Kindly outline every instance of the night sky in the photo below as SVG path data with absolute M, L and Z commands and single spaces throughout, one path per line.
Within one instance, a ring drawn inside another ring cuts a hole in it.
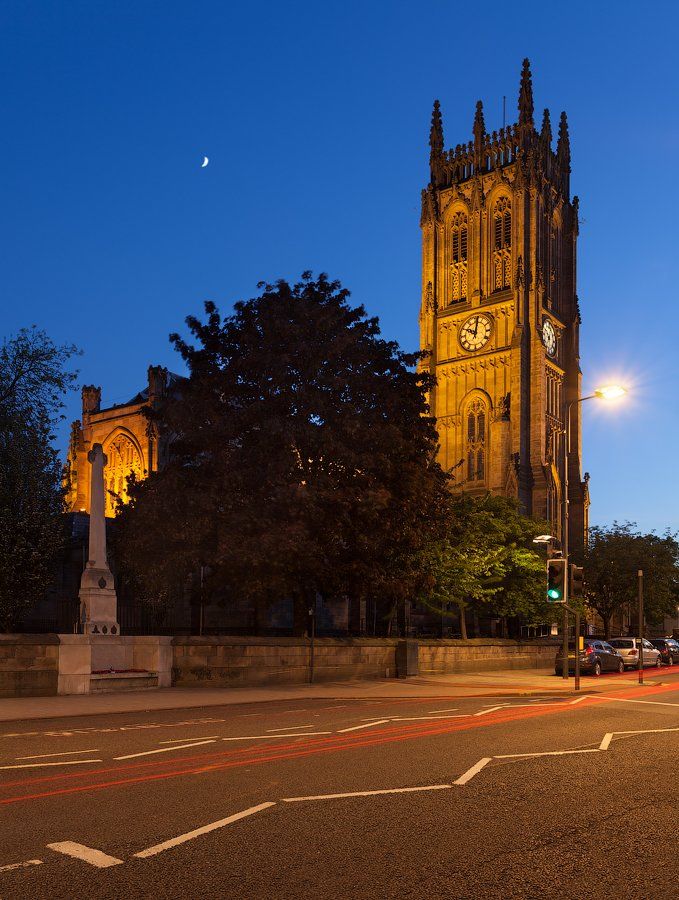
M 257 281 L 296 277 L 305 269 L 327 272 L 351 289 L 354 301 L 380 317 L 384 333 L 409 349 L 417 349 L 420 271 L 419 193 L 428 180 L 428 132 L 433 98 L 442 103 L 446 147 L 470 140 L 475 101 L 483 99 L 488 130 L 502 126 L 502 96 L 507 96 L 507 120 L 515 121 L 521 60 L 531 59 L 537 122 L 548 105 L 555 130 L 561 109 L 568 111 L 572 150 L 572 190 L 581 197 L 579 254 L 583 387 L 586 392 L 605 381 L 622 380 L 632 393 L 614 408 L 595 401 L 585 404 L 584 469 L 591 472 L 592 523 L 631 519 L 646 529 L 679 528 L 679 495 L 675 459 L 679 436 L 676 365 L 679 328 L 677 227 L 679 138 L 676 45 L 679 14 L 674 3 L 465 4 L 432 0 L 417 2 L 121 2 L 7 2 L 0 6 L 0 90 L 2 99 L 0 276 L 3 336 L 33 323 L 82 348 L 81 382 L 102 385 L 104 405 L 127 400 L 144 384 L 149 362 L 182 371 L 167 336 L 209 297 L 227 311 L 235 300 L 255 295 Z M 67 419 L 79 417 L 79 396 L 70 397 Z

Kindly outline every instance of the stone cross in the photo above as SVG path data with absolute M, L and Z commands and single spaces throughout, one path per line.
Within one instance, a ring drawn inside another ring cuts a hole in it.
M 120 630 L 117 620 L 117 600 L 113 576 L 108 565 L 106 547 L 106 531 L 104 485 L 103 471 L 107 461 L 101 444 L 95 443 L 87 456 L 91 466 L 89 548 L 87 564 L 82 574 L 79 597 L 84 614 L 83 623 L 85 634 L 119 634 Z

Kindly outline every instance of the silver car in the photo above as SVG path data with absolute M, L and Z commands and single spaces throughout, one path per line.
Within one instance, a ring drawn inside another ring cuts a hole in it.
M 638 668 L 639 650 L 643 640 L 643 661 L 644 667 L 660 667 L 662 663 L 660 651 L 656 648 L 646 639 L 642 639 L 630 637 L 611 638 L 608 643 L 616 649 L 622 657 L 626 668 Z

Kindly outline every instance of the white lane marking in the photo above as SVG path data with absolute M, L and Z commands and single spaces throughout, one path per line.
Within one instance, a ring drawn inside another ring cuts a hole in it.
M 620 731 L 613 733 L 620 735 L 626 735 L 643 734 L 654 733 L 675 732 L 679 731 L 679 728 L 675 727 L 673 728 L 654 729 L 650 729 L 627 731 Z
M 647 705 L 658 705 L 668 707 L 679 707 L 679 703 L 666 703 L 659 701 L 648 701 L 637 699 L 629 699 L 605 696 L 607 697 L 593 696 L 590 698 L 607 702 L 610 701 L 630 703 L 635 703 Z
M 306 732 L 298 733 L 276 734 L 269 734 L 249 736 L 225 737 L 221 739 L 224 741 L 260 740 L 271 739 L 285 739 L 295 737 L 306 737 L 333 734 L 329 731 L 323 731 L 319 732 Z
M 297 728 L 301 729 L 302 728 L 312 728 L 316 726 L 313 724 L 309 724 L 305 725 L 299 725 L 283 727 L 279 728 L 267 729 L 267 733 L 271 732 L 292 731 Z
M 25 763 L 14 765 L 8 765 L 0 766 L 0 770 L 8 770 L 44 767 L 78 765 L 82 765 L 90 763 L 102 762 L 102 759 L 94 758 L 96 759 L 76 760 L 65 760 L 36 763 Z
M 492 758 L 499 759 L 522 758 L 534 757 L 555 756 L 599 752 L 599 748 L 588 748 L 586 749 L 567 750 L 530 753 L 524 753 L 497 755 Z
M 123 860 L 117 858 L 109 855 L 99 850 L 77 843 L 70 841 L 47 844 L 47 847 L 54 851 L 86 862 L 98 868 L 106 868 L 117 865 L 122 864 Z
M 188 739 L 184 737 L 180 739 L 174 739 L 162 741 L 158 742 L 161 744 L 172 744 L 184 742 Z M 200 736 L 200 738 L 196 738 L 196 740 L 204 741 L 213 740 L 217 740 L 221 736 Z M 187 740 L 191 740 L 190 738 Z
M 486 758 L 481 759 L 452 783 L 456 785 L 464 785 L 469 781 L 490 762 L 491 762 L 492 758 Z
M 460 708 L 450 708 L 446 709 L 434 710 L 430 711 L 430 714 L 444 713 L 457 711 Z
M 455 715 L 432 715 L 413 717 L 397 717 L 390 720 L 396 722 L 403 721 L 432 720 L 446 720 L 469 717 L 469 714 L 459 714 Z
M 389 719 L 383 719 L 381 720 L 376 720 L 360 725 L 342 729 L 339 730 L 338 733 L 345 733 L 367 728 L 387 723 L 391 720 Z
M 450 789 L 453 786 L 449 784 L 438 784 L 434 785 L 422 786 L 400 788 L 330 794 L 326 795 L 315 795 L 287 798 L 283 798 L 282 802 L 290 803 L 295 802 L 335 799 L 393 794 L 407 793 L 436 790 Z
M 240 820 L 275 805 L 275 802 L 265 802 L 194 830 L 145 849 L 134 854 L 136 858 L 147 858 L 158 854 L 186 842 Z
M 484 715 L 502 709 L 506 708 L 509 704 L 504 704 L 502 705 L 495 706 L 488 708 L 484 709 L 478 713 L 472 714 L 476 717 Z
M 176 750 L 199 746 L 216 742 L 212 739 L 185 744 L 180 744 L 169 747 L 165 747 L 158 749 L 146 751 L 114 757 L 114 760 L 123 760 L 161 753 Z
M 610 744 L 613 737 L 613 733 L 607 733 L 602 740 L 598 749 L 602 751 L 608 750 Z
M 569 702 L 570 705 L 574 705 L 584 701 L 584 700 L 591 699 L 596 699 L 596 697 L 592 695 L 587 695 L 576 698 Z
M 0 866 L 0 872 L 5 872 L 36 865 L 39 865 L 43 863 L 43 861 L 38 859 L 33 859 L 22 862 L 16 863 Z
M 77 755 L 86 753 L 101 752 L 97 747 L 96 749 L 67 751 L 61 752 L 19 757 L 15 758 L 18 760 L 24 760 L 39 759 L 60 756 L 73 755 Z

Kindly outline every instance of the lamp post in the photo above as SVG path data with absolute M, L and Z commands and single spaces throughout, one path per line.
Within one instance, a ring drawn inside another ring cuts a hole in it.
M 564 459 L 563 495 L 562 504 L 563 516 L 562 539 L 563 557 L 565 561 L 566 574 L 564 588 L 564 632 L 563 643 L 564 663 L 562 667 L 563 678 L 568 679 L 568 608 L 570 575 L 569 552 L 569 462 L 571 450 L 571 417 L 572 408 L 578 404 L 593 399 L 614 400 L 626 395 L 626 389 L 618 385 L 610 385 L 596 389 L 593 394 L 569 401 L 566 407 L 566 443 Z M 576 669 L 579 669 L 579 632 L 575 637 L 575 651 Z

